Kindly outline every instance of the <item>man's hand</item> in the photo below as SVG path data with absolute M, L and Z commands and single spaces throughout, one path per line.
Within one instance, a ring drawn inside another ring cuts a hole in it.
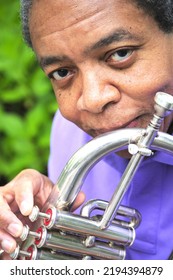
M 27 224 L 30 225 L 30 222 L 28 217 L 32 210 L 34 205 L 36 205 L 41 209 L 48 197 L 53 187 L 53 184 L 47 177 L 36 171 L 31 169 L 27 169 L 18 174 L 12 181 L 3 187 L 0 187 L 0 249 L 4 250 L 2 259 L 9 259 L 9 254 L 15 250 L 16 246 L 16 239 L 20 237 L 23 229 L 23 225 Z M 73 206 L 73 211 L 77 208 L 83 203 L 85 196 L 81 191 Z
M 23 224 L 29 224 L 28 216 L 31 212 L 34 204 L 41 208 L 52 190 L 53 184 L 47 177 L 34 170 L 28 169 L 23 171 L 18 175 L 9 183 L 5 186 L 0 188 L 0 248 L 9 253 L 13 252 L 16 246 L 16 239 L 21 235 L 23 228 Z

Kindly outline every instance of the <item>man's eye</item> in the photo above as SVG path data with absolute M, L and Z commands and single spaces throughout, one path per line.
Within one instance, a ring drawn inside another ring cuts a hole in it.
M 58 80 L 59 81 L 65 78 L 70 75 L 71 71 L 70 71 L 67 69 L 60 69 L 52 72 L 48 75 L 50 79 Z
M 120 62 L 126 60 L 133 52 L 133 50 L 129 49 L 123 49 L 119 50 L 115 52 L 110 56 L 109 60 L 112 60 L 116 62 Z

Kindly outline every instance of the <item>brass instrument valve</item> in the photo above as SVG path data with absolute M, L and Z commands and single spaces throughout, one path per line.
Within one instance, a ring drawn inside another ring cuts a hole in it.
M 46 213 L 40 212 L 40 211 L 38 207 L 38 206 L 35 205 L 32 210 L 31 215 L 30 213 L 29 218 L 31 222 L 35 222 L 39 217 L 42 218 L 50 220 L 49 219 L 51 218 L 49 214 L 50 213 Z
M 28 251 L 25 251 L 21 250 L 19 246 L 17 246 L 14 252 L 10 254 L 10 256 L 13 260 L 17 260 L 19 257 L 20 256 L 25 257 L 26 260 L 36 260 L 37 256 L 37 249 L 35 245 L 34 244 L 30 246 L 27 250 Z
M 23 242 L 24 241 L 26 240 L 28 236 L 32 236 L 36 238 L 36 239 L 40 239 L 40 233 L 35 232 L 31 231 L 30 230 L 28 225 L 25 225 L 23 228 L 22 235 L 21 233 L 20 238 Z

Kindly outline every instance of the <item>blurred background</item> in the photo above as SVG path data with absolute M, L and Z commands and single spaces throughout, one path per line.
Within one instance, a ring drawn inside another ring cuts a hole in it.
M 34 168 L 47 175 L 47 163 L 49 152 L 49 144 L 51 124 L 53 116 L 58 107 L 49 81 L 39 67 L 33 53 L 24 43 L 22 36 L 20 21 L 19 0 L 8 0 L 4 1 L 0 0 L 0 5 L 0 185 L 3 185 L 14 177 L 24 168 Z

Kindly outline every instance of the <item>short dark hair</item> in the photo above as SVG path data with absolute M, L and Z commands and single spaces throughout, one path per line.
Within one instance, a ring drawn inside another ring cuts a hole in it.
M 166 33 L 170 33 L 173 32 L 173 0 L 128 0 L 130 1 L 137 5 L 137 7 L 143 9 L 145 13 L 149 14 L 157 23 L 160 29 Z M 20 0 L 21 8 L 21 16 L 23 35 L 25 40 L 28 45 L 28 46 L 32 47 L 32 43 L 30 35 L 29 26 L 29 16 L 32 6 L 32 4 L 34 0 Z
M 144 11 L 145 12 L 155 19 L 160 29 L 164 31 L 165 33 L 169 33 L 173 32 L 173 0 L 132 0 L 134 3 L 135 1 L 138 7 L 143 9 Z
M 32 47 L 32 43 L 30 35 L 29 24 L 29 17 L 32 6 L 33 0 L 20 0 L 20 15 L 21 19 L 22 27 L 23 36 L 25 41 L 29 47 Z

